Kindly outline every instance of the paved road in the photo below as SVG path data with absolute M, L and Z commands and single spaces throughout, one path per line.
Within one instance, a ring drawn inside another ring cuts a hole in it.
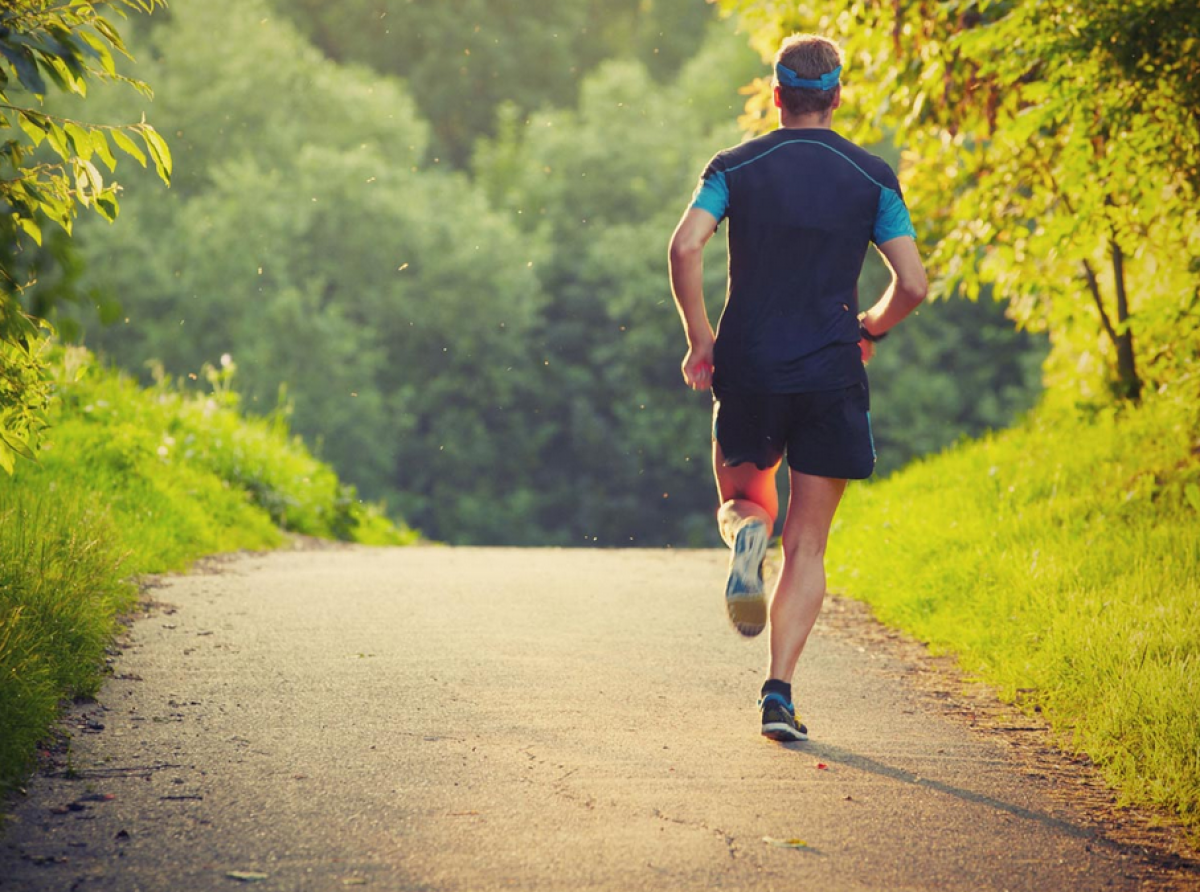
M 207 573 L 169 579 L 151 594 L 165 605 L 136 623 L 99 702 L 76 714 L 69 764 L 75 776 L 39 778 L 19 803 L 0 849 L 0 890 L 210 890 L 254 882 L 263 890 L 493 890 L 799 890 L 1060 890 L 1140 888 L 1139 868 L 1126 850 L 1102 840 L 1006 761 L 1003 745 L 948 719 L 907 686 L 888 659 L 819 626 L 803 661 L 797 699 L 814 739 L 785 747 L 759 738 L 755 704 L 766 642 L 742 640 L 727 627 L 721 602 L 724 557 L 717 552 L 504 550 L 425 548 L 281 553 L 226 561 Z M 767 840 L 803 840 L 803 848 L 783 848 Z

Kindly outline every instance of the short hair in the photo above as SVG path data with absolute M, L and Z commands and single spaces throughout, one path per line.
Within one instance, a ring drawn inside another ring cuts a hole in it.
M 796 34 L 784 39 L 774 61 L 788 68 L 804 79 L 817 79 L 842 65 L 842 53 L 838 46 L 827 38 L 813 34 Z M 796 115 L 828 112 L 832 105 L 834 90 L 826 91 L 814 88 L 790 87 L 779 84 L 782 101 L 789 114 Z

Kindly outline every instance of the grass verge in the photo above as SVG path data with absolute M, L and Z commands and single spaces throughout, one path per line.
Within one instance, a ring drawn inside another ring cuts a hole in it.
M 1150 804 L 1173 811 L 1200 836 L 1200 510 L 1200 418 L 1196 406 L 1162 400 L 1141 407 L 1087 414 L 1043 406 L 1018 427 L 919 462 L 881 483 L 851 489 L 835 523 L 828 560 L 831 588 L 868 602 L 882 621 L 914 634 L 938 652 L 958 654 L 964 668 L 997 688 L 1004 698 L 1044 712 L 1066 747 L 1090 756 L 1127 803 Z
M 64 698 L 94 695 L 101 681 L 105 654 L 121 611 L 134 603 L 136 575 L 180 569 L 202 555 L 231 550 L 271 548 L 284 541 L 282 530 L 372 544 L 406 544 L 417 536 L 389 521 L 378 507 L 365 504 L 287 431 L 285 420 L 243 418 L 228 383 L 233 370 L 210 371 L 211 394 L 184 393 L 166 381 L 146 391 L 120 373 L 103 369 L 86 350 L 62 350 L 55 361 L 56 395 L 39 464 L 22 463 L 12 477 L 0 474 L 0 785 L 9 788 L 27 773 L 37 743 L 45 737 Z

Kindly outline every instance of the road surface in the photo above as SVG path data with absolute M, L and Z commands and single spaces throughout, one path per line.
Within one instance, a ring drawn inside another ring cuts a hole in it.
M 34 778 L 28 796 L 16 800 L 0 850 L 0 890 L 212 890 L 251 884 L 263 890 L 700 890 L 1119 890 L 1143 888 L 1145 868 L 1129 848 L 1110 842 L 1011 762 L 1002 740 L 975 733 L 912 689 L 887 655 L 819 623 L 796 680 L 797 703 L 813 739 L 785 746 L 761 739 L 755 702 L 765 658 L 765 639 L 743 640 L 728 627 L 721 598 L 725 557 L 713 551 L 459 549 L 419 547 L 274 553 L 222 561 L 192 575 L 167 578 L 149 593 L 160 604 L 135 624 L 98 701 L 73 713 L 70 750 L 56 775 Z

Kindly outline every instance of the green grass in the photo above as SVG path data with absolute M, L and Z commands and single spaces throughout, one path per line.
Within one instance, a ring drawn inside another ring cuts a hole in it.
M 416 539 L 414 532 L 393 525 L 377 507 L 364 504 L 297 440 L 289 435 L 282 419 L 249 419 L 240 415 L 225 372 L 210 374 L 211 394 L 184 393 L 167 382 L 146 391 L 119 373 L 100 368 L 86 350 L 61 351 L 55 364 L 56 394 L 38 464 L 23 462 L 12 477 L 0 473 L 0 730 L 0 787 L 11 786 L 26 774 L 37 743 L 45 738 L 64 698 L 94 695 L 102 679 L 105 649 L 111 642 L 120 612 L 135 603 L 137 575 L 181 569 L 200 556 L 223 551 L 272 548 L 285 541 L 282 530 L 372 544 L 404 544 Z
M 1044 406 L 1018 427 L 919 462 L 881 483 L 851 489 L 835 523 L 829 557 L 830 587 L 870 603 L 881 621 L 907 630 L 939 651 L 957 654 L 963 666 L 1026 708 L 1041 707 L 1066 747 L 1088 754 L 1128 803 L 1157 805 L 1175 812 L 1196 833 L 1200 833 L 1200 426 L 1196 406 L 1161 400 L 1139 408 L 1088 413 Z

